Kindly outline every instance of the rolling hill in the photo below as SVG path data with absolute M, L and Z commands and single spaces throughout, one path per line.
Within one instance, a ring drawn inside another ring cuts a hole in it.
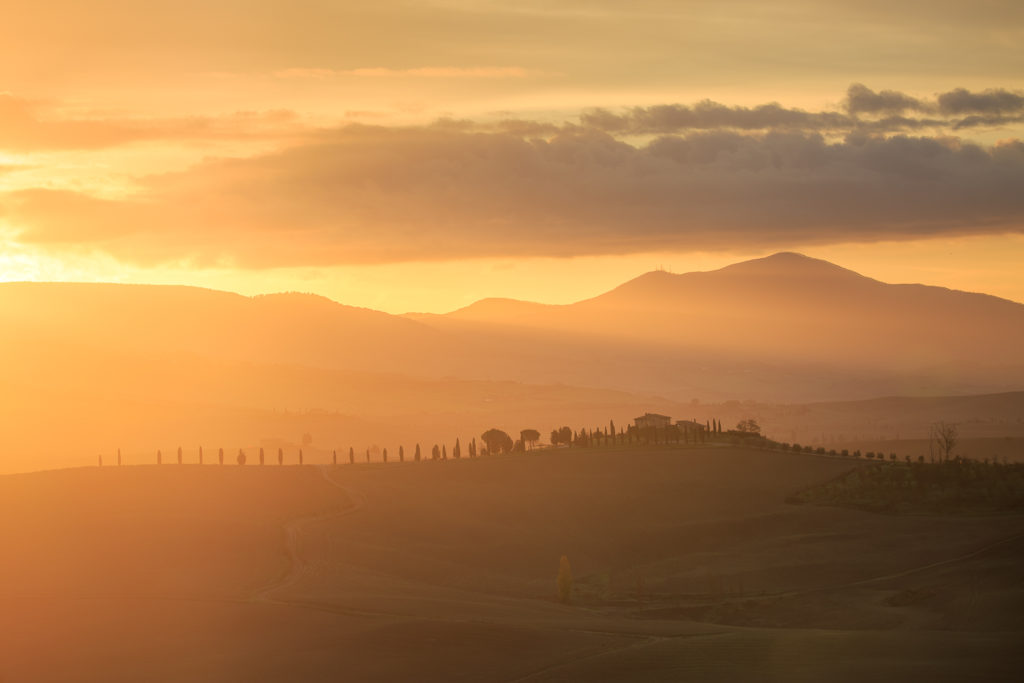
M 0 445 L 8 454 L 0 469 L 13 470 L 94 461 L 97 453 L 121 446 L 141 457 L 184 444 L 231 445 L 296 444 L 307 431 L 326 449 L 472 437 L 495 424 L 510 431 L 625 420 L 646 410 L 701 416 L 690 399 L 782 403 L 863 399 L 881 396 L 934 396 L 1014 391 L 1024 387 L 1024 305 L 989 296 L 923 286 L 884 284 L 820 260 L 784 253 L 704 273 L 648 273 L 591 299 L 560 307 L 508 300 L 485 300 L 450 314 L 397 316 L 342 305 L 319 296 L 293 293 L 253 297 L 188 287 L 58 283 L 0 283 L 0 370 L 5 381 L 0 406 L 6 418 Z

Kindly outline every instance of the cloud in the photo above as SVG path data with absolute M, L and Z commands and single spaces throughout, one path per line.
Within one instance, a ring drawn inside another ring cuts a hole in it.
M 6 93 L 0 93 L 0 150 L 19 152 L 62 150 L 97 149 L 151 140 L 220 139 L 261 137 L 295 131 L 298 127 L 296 114 L 285 110 L 259 112 L 237 112 L 229 116 L 213 117 L 191 117 L 170 119 L 74 118 L 65 116 L 50 103 L 22 98 Z
M 896 90 L 874 91 L 858 82 L 848 88 L 843 105 L 844 111 L 825 111 L 811 112 L 771 103 L 752 107 L 730 106 L 708 100 L 692 105 L 672 104 L 630 108 L 617 113 L 607 109 L 594 109 L 584 112 L 580 118 L 580 125 L 618 135 L 660 135 L 702 130 L 777 131 L 819 132 L 826 135 L 839 136 L 855 132 L 882 134 L 908 132 L 929 129 L 953 131 L 971 128 L 995 128 L 1024 121 L 1024 95 L 1000 89 L 973 92 L 960 88 L 940 94 L 933 99 L 918 98 Z
M 931 130 L 952 132 L 960 130 L 1003 127 L 1024 120 L 1024 95 L 1001 89 L 972 92 L 962 88 L 939 94 L 933 101 L 890 90 L 876 92 L 858 83 L 849 87 L 843 111 L 807 111 L 772 103 L 750 107 L 732 106 L 708 100 L 690 104 L 675 103 L 615 110 L 597 108 L 584 111 L 577 122 L 532 121 L 518 118 L 488 123 L 462 121 L 446 123 L 487 132 L 505 132 L 520 136 L 546 137 L 580 128 L 591 129 L 619 136 L 651 136 L 713 130 L 814 132 L 836 138 L 855 132 L 883 134 Z M 145 141 L 233 139 L 287 139 L 307 132 L 294 111 L 237 112 L 226 116 L 201 116 L 161 119 L 77 118 L 64 114 L 57 105 L 0 93 L 0 150 L 20 152 L 103 148 Z M 344 74 L 357 77 L 466 78 L 524 78 L 529 72 L 518 67 L 480 68 L 356 69 L 342 72 L 326 69 L 288 69 L 276 73 L 282 78 L 322 79 Z M 373 112 L 342 112 L 341 117 L 380 118 Z
M 633 108 L 624 114 L 618 115 L 604 109 L 597 109 L 586 112 L 580 117 L 582 125 L 613 133 L 634 134 L 660 134 L 673 133 L 685 130 L 701 130 L 725 128 L 743 130 L 844 130 L 854 127 L 855 119 L 838 112 L 808 112 L 797 109 L 787 109 L 776 103 L 766 104 L 751 108 L 743 107 L 730 107 L 707 99 L 692 106 L 675 104 Z
M 977 114 L 988 115 L 1024 114 L 1024 95 L 1001 89 L 991 89 L 980 92 L 971 92 L 963 88 L 958 88 L 939 95 L 937 99 L 939 110 L 943 113 L 949 115 Z
M 1024 222 L 1024 143 L 1013 141 L 987 147 L 943 137 L 877 136 L 854 132 L 840 141 L 801 131 L 750 133 L 714 130 L 660 136 L 645 145 L 631 145 L 595 128 L 569 127 L 546 139 L 456 125 L 395 128 L 352 125 L 311 135 L 302 144 L 252 158 L 210 160 L 185 172 L 140 179 L 143 191 L 130 202 L 104 201 L 46 190 L 0 195 L 0 208 L 9 224 L 21 229 L 19 241 L 104 250 L 121 259 L 143 263 L 187 260 L 197 264 L 228 263 L 253 268 L 495 256 L 611 254 L 664 249 L 718 249 L 909 238 L 938 235 L 1023 231 Z
M 891 90 L 874 91 L 862 84 L 854 83 L 849 86 L 844 104 L 846 110 L 852 114 L 901 114 L 907 111 L 927 111 L 931 108 L 920 100 L 900 92 Z

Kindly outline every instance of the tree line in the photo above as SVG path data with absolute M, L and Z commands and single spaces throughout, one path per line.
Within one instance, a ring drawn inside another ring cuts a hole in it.
M 566 425 L 550 432 L 551 447 L 590 448 L 602 446 L 624 445 L 693 444 L 705 443 L 723 434 L 720 420 L 709 420 L 704 424 L 672 425 L 642 428 L 632 425 L 616 430 L 614 420 L 610 420 L 608 426 L 574 429 Z M 461 440 L 457 438 L 450 451 L 446 443 L 434 444 L 429 452 L 429 459 L 437 461 L 522 452 L 535 449 L 541 437 L 540 430 L 522 429 L 517 440 L 500 428 L 491 428 L 481 434 L 479 445 L 475 437 L 463 447 Z M 359 457 L 354 447 L 350 446 L 347 455 L 348 464 L 374 462 L 374 455 L 379 455 L 380 462 L 407 462 L 405 447 L 401 445 L 390 459 L 388 449 L 367 448 Z M 408 460 L 418 462 L 428 458 L 418 442 Z M 244 465 L 249 462 L 249 456 L 244 448 L 239 448 L 234 459 L 237 464 Z M 276 449 L 276 463 L 283 466 L 287 458 L 283 446 Z M 258 464 L 267 465 L 268 455 L 263 446 L 257 450 Z M 221 447 L 216 450 L 216 463 L 225 465 L 225 449 Z M 186 454 L 180 445 L 176 451 L 176 464 L 184 464 Z M 305 463 L 304 449 L 299 447 L 294 457 L 298 465 Z M 201 465 L 206 463 L 204 448 L 200 445 L 197 452 L 197 462 Z M 157 465 L 164 465 L 163 449 L 156 449 L 155 460 Z M 119 466 L 126 462 L 119 447 L 116 453 L 116 462 Z M 332 450 L 332 464 L 339 464 L 338 449 Z M 311 437 L 304 435 L 304 443 L 311 444 Z M 103 455 L 98 455 L 98 465 L 103 466 Z M 342 462 L 346 459 L 343 451 Z

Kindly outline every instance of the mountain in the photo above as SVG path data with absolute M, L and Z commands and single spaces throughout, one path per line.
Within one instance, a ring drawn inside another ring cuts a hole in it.
M 309 431 L 317 444 L 363 449 L 376 443 L 467 439 L 494 425 L 515 433 L 520 429 L 626 421 L 647 410 L 677 415 L 707 415 L 693 400 L 786 403 L 896 396 L 931 396 L 1012 391 L 1024 388 L 1024 305 L 993 297 L 918 285 L 888 285 L 823 261 L 786 253 L 697 274 L 647 273 L 597 297 L 560 306 L 491 298 L 445 315 L 398 316 L 342 305 L 319 296 L 292 293 L 253 297 L 189 287 L 48 283 L 0 283 L 0 414 L 5 415 L 0 437 L 0 470 L 33 468 L 25 463 L 67 463 L 120 445 L 137 453 L 176 448 L 180 443 L 295 444 Z M 786 417 L 787 429 L 801 431 L 798 417 Z
M 669 348 L 683 360 L 727 360 L 737 365 L 761 364 L 815 367 L 826 373 L 849 371 L 929 378 L 954 390 L 1014 388 L 1024 382 L 1024 360 L 1018 350 L 1024 345 L 1024 305 L 994 297 L 921 285 L 896 285 L 879 282 L 822 260 L 791 253 L 782 253 L 712 271 L 681 274 L 650 272 L 596 297 L 569 305 L 549 306 L 504 300 L 485 300 L 429 321 L 435 328 L 470 332 L 531 330 L 536 334 L 555 332 L 609 340 L 663 354 Z

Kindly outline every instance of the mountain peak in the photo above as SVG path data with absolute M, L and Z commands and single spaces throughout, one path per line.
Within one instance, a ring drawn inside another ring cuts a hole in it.
M 795 252 L 779 252 L 768 256 L 736 263 L 722 268 L 716 272 L 756 276 L 788 277 L 799 276 L 808 276 L 813 277 L 830 276 L 834 277 L 838 275 L 850 277 L 864 278 L 864 276 L 825 260 L 812 257 Z

